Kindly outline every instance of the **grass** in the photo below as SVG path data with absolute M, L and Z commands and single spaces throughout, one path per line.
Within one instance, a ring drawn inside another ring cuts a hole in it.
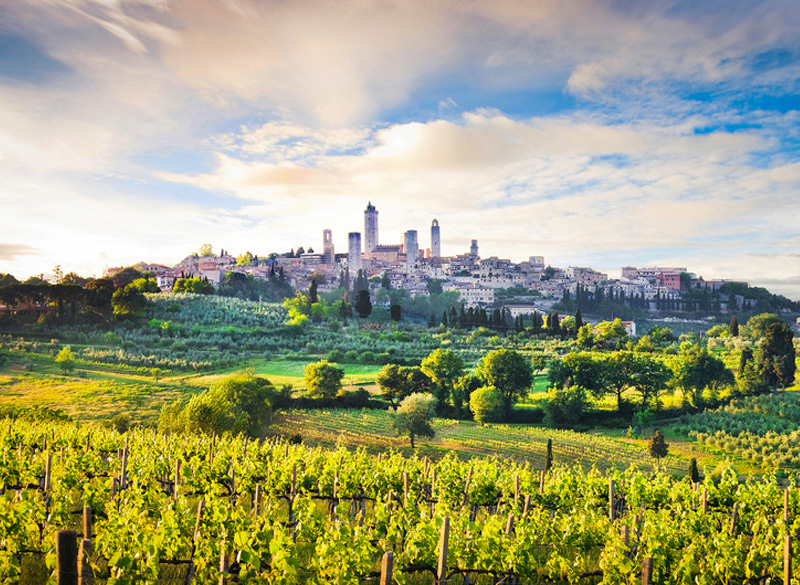
M 268 360 L 261 359 L 251 360 L 246 367 L 252 369 L 256 375 L 263 376 L 270 380 L 276 386 L 288 384 L 297 389 L 305 386 L 303 369 L 309 362 L 280 358 Z M 374 386 L 376 375 L 383 366 L 367 364 L 338 364 L 345 372 L 342 385 L 347 389 L 358 386 Z M 226 375 L 243 369 L 241 365 L 229 368 L 216 370 L 213 374 L 190 374 L 179 379 L 192 386 L 208 387 Z

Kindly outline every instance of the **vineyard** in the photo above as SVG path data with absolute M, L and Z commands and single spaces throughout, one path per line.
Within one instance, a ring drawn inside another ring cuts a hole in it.
M 491 424 L 482 426 L 470 421 L 436 419 L 434 425 L 437 437 L 426 444 L 430 457 L 441 457 L 450 450 L 464 456 L 496 456 L 529 463 L 538 468 L 544 467 L 547 440 L 553 440 L 553 453 L 556 460 L 563 463 L 580 465 L 587 469 L 593 466 L 603 469 L 612 467 L 624 469 L 632 464 L 652 469 L 653 460 L 642 447 L 619 440 L 565 430 L 548 429 L 526 425 Z M 331 447 L 340 444 L 357 446 L 375 452 L 390 448 L 401 450 L 408 450 L 408 440 L 392 433 L 392 413 L 376 410 L 296 410 L 279 413 L 272 428 L 272 433 L 288 436 L 299 432 L 305 442 Z M 686 460 L 668 456 L 659 463 L 662 467 L 673 473 L 683 473 L 687 467 Z
M 392 552 L 392 583 L 611 583 L 799 583 L 788 576 L 800 553 L 792 541 L 800 529 L 798 475 L 790 476 L 788 490 L 771 475 L 741 483 L 730 470 L 699 484 L 663 473 L 557 465 L 547 472 L 527 463 L 493 459 L 462 461 L 449 454 L 438 460 L 403 456 L 390 450 L 378 455 L 227 437 L 163 436 L 141 429 L 126 434 L 65 424 L 31 424 L 17 421 L 0 429 L 0 577 L 6 582 L 55 583 L 67 551 L 80 542 L 77 570 L 83 583 L 90 573 L 95 583 L 364 583 L 379 578 L 385 553 Z

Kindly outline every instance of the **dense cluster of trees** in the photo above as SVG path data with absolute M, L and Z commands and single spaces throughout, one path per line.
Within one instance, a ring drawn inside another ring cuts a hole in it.
M 160 432 L 188 432 L 212 434 L 232 433 L 237 434 L 242 433 L 255 437 L 262 436 L 270 421 L 274 402 L 278 393 L 272 384 L 265 378 L 256 376 L 248 372 L 241 372 L 224 378 L 207 390 L 186 401 L 179 401 L 166 406 L 161 411 L 158 424 Z

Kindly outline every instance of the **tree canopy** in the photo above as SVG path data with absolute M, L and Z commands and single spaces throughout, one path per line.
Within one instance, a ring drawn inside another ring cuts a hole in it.
M 308 396 L 312 398 L 332 399 L 336 397 L 342 386 L 341 382 L 344 376 L 344 370 L 333 363 L 330 363 L 326 360 L 321 360 L 317 362 L 309 364 L 304 367 L 304 373 Z
M 493 386 L 499 390 L 502 396 L 506 416 L 510 415 L 511 408 L 530 386 L 533 380 L 531 364 L 524 356 L 513 350 L 507 349 L 497 349 L 489 352 L 479 363 L 476 372 L 489 386 Z
M 431 423 L 435 415 L 437 400 L 431 393 L 414 393 L 404 399 L 395 412 L 393 419 L 393 425 L 396 432 L 400 435 L 408 435 L 412 448 L 416 447 L 414 440 L 417 436 L 432 438 L 436 435 Z

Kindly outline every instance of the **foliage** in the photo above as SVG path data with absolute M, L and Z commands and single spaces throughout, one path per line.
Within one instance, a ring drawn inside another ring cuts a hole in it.
M 722 361 L 711 354 L 707 349 L 696 344 L 692 345 L 687 343 L 682 346 L 677 358 L 672 365 L 675 383 L 682 391 L 694 408 L 701 408 L 705 406 L 707 401 L 703 398 L 703 390 L 710 389 L 715 390 L 719 387 L 732 384 L 734 380 L 733 374 L 727 369 Z
M 307 389 L 307 393 L 310 398 L 314 398 L 331 399 L 335 397 L 341 388 L 341 381 L 344 375 L 344 370 L 326 360 L 321 360 L 317 362 L 309 364 L 304 367 L 305 382 Z
M 504 407 L 502 394 L 494 386 L 484 386 L 472 392 L 469 399 L 469 406 L 475 420 L 480 423 L 493 422 L 500 421 L 504 415 Z
M 141 317 L 147 304 L 144 294 L 140 289 L 131 284 L 119 289 L 112 295 L 111 304 L 115 315 L 122 318 L 136 318 Z
M 529 388 L 533 380 L 531 365 L 520 353 L 509 349 L 490 350 L 479 363 L 475 373 L 485 381 L 487 385 L 496 387 L 500 391 L 503 398 L 504 407 L 506 416 L 510 414 L 513 405 Z
M 665 442 L 663 432 L 657 429 L 648 445 L 648 451 L 651 456 L 657 459 L 660 459 L 664 457 L 668 454 L 668 444 Z
M 61 349 L 55 359 L 56 364 L 61 368 L 64 374 L 66 374 L 74 370 L 76 363 L 75 357 L 71 350 L 70 346 L 66 346 Z
M 545 422 L 550 426 L 573 425 L 579 422 L 588 405 L 588 398 L 586 389 L 578 385 L 571 386 L 553 387 L 548 390 L 548 400 L 545 404 L 544 408 L 546 416 Z
M 413 449 L 415 445 L 414 439 L 418 436 L 431 438 L 435 436 L 435 432 L 431 424 L 434 417 L 437 400 L 431 393 L 414 393 L 404 399 L 395 412 L 393 423 L 395 431 L 399 434 L 408 436 Z
M 185 407 L 179 402 L 163 407 L 159 421 L 159 429 L 163 432 L 186 432 L 247 434 L 251 436 L 261 436 L 268 425 L 272 409 L 272 401 L 275 394 L 274 387 L 266 378 L 259 377 L 247 372 L 241 372 L 224 378 L 208 390 L 191 398 Z
M 185 293 L 201 294 L 206 295 L 213 295 L 216 291 L 213 285 L 207 279 L 198 277 L 189 277 L 187 278 L 180 278 L 176 280 L 173 286 L 173 292 L 178 293 L 184 292 Z
M 369 291 L 366 289 L 362 289 L 357 292 L 355 306 L 355 310 L 362 319 L 364 319 L 370 315 L 372 311 L 372 303 L 370 299 Z
M 772 322 L 766 326 L 761 344 L 756 359 L 759 369 L 763 376 L 765 383 L 775 388 L 779 386 L 786 387 L 794 382 L 796 367 L 796 353 L 793 341 L 793 333 L 790 327 L 782 322 Z
M 420 366 L 423 372 L 431 379 L 435 386 L 435 395 L 440 402 L 445 402 L 451 399 L 453 388 L 457 380 L 461 377 L 464 366 L 464 362 L 463 358 L 451 349 L 442 349 L 440 348 L 435 350 L 423 359 Z

